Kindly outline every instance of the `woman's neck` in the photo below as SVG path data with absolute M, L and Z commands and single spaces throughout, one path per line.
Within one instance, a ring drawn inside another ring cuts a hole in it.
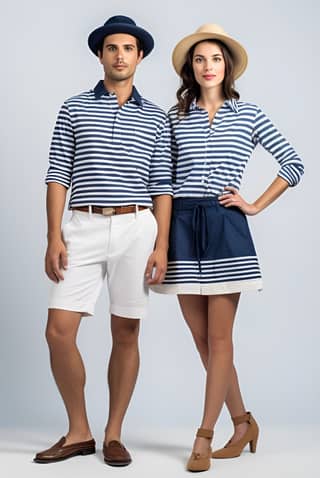
M 225 100 L 222 90 L 217 91 L 214 87 L 210 89 L 201 89 L 201 92 L 200 97 L 198 101 L 198 105 L 206 109 L 212 109 L 216 110 L 222 105 Z

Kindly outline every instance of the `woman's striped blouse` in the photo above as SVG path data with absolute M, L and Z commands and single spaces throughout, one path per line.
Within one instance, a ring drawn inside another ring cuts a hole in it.
M 239 189 L 246 165 L 258 142 L 275 157 L 280 166 L 278 175 L 288 182 L 290 186 L 295 186 L 299 181 L 304 171 L 304 167 L 300 158 L 293 148 L 265 114 L 258 105 L 232 99 L 226 100 L 217 112 L 210 126 L 207 111 L 197 106 L 195 99 L 187 115 L 180 117 L 176 105 L 168 112 L 172 146 L 174 197 L 194 197 L 217 196 L 223 194 L 225 186 L 232 186 Z

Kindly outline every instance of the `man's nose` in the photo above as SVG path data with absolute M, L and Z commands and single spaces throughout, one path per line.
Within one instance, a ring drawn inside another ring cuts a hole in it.
M 119 59 L 123 59 L 123 51 L 119 49 L 117 52 L 117 58 Z

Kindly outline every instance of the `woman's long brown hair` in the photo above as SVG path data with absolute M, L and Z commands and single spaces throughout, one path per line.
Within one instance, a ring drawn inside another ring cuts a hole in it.
M 234 62 L 230 51 L 224 43 L 215 39 L 213 40 L 209 39 L 207 40 L 202 40 L 191 47 L 186 56 L 186 60 L 181 70 L 181 75 L 182 83 L 176 94 L 178 101 L 178 112 L 180 116 L 186 115 L 194 98 L 199 99 L 200 95 L 200 87 L 195 78 L 192 65 L 194 51 L 196 46 L 204 41 L 215 43 L 221 48 L 222 53 L 225 63 L 225 74 L 222 86 L 224 98 L 229 99 L 233 98 L 238 99 L 241 97 L 234 87 Z

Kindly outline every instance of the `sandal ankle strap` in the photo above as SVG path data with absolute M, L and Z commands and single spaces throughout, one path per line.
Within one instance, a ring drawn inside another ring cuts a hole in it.
M 198 428 L 196 435 L 197 437 L 201 437 L 211 439 L 213 436 L 213 430 L 206 429 L 204 428 Z
M 236 425 L 235 426 L 246 422 L 250 424 L 251 422 L 251 412 L 247 412 L 243 415 L 235 417 L 231 417 L 234 425 Z

